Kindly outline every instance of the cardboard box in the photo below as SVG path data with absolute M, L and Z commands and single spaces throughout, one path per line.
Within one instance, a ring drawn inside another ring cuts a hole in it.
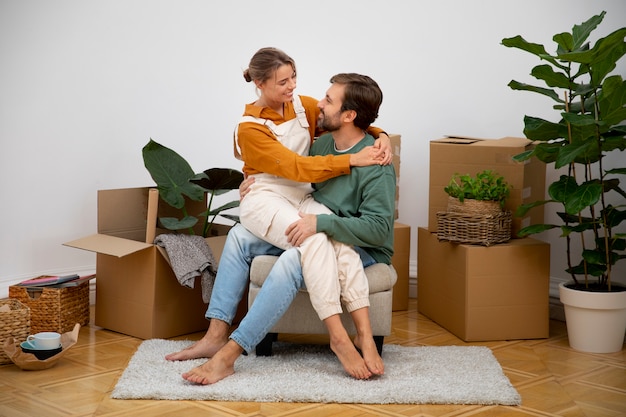
M 437 236 L 424 228 L 418 228 L 418 311 L 443 327 L 464 341 L 478 341 L 547 338 L 549 334 L 549 286 L 550 252 L 549 244 L 532 238 L 516 239 L 489 247 L 439 242 Z
M 393 151 L 393 156 L 392 163 L 394 167 L 396 175 L 396 188 L 395 211 L 395 219 L 397 220 L 399 216 L 399 194 L 400 172 L 400 163 L 401 141 L 401 135 L 397 134 L 391 134 L 389 135 Z
M 196 278 L 194 289 L 183 287 L 175 277 L 164 249 L 151 243 L 156 235 L 171 231 L 156 229 L 157 216 L 181 216 L 177 211 L 159 199 L 157 190 L 146 187 L 98 191 L 98 217 L 97 234 L 64 244 L 97 253 L 96 268 L 96 295 L 95 324 L 104 328 L 143 339 L 172 337 L 207 330 L 208 323 L 204 316 L 207 307 L 202 298 L 200 278 Z M 215 232 L 221 236 L 206 238 L 217 262 L 222 251 L 228 226 L 214 225 Z M 200 213 L 206 209 L 206 201 L 197 202 L 189 201 L 187 206 L 190 213 Z
M 393 289 L 392 311 L 408 310 L 409 290 L 409 269 L 410 247 L 410 226 L 396 222 L 394 224 L 394 254 L 392 258 L 392 264 L 397 274 L 397 281 Z
M 493 170 L 505 178 L 512 188 L 505 209 L 511 211 L 513 215 L 512 228 L 512 237 L 516 237 L 518 231 L 523 227 L 533 224 L 543 223 L 544 217 L 543 207 L 532 208 L 524 218 L 515 217 L 516 208 L 521 204 L 545 199 L 545 184 L 546 168 L 544 164 L 534 158 L 524 163 L 514 162 L 511 157 L 532 148 L 532 142 L 524 138 L 507 137 L 495 140 L 470 138 L 448 137 L 430 142 L 429 216 L 428 230 L 436 234 L 437 229 L 437 211 L 446 211 L 448 198 L 443 188 L 448 185 L 453 175 L 457 173 L 474 175 L 486 169 Z

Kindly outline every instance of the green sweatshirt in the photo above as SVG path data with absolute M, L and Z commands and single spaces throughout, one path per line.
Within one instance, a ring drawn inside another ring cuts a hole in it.
M 317 216 L 317 232 L 323 232 L 335 240 L 351 245 L 362 247 L 379 263 L 390 264 L 393 253 L 393 240 L 396 182 L 396 175 L 393 165 L 382 166 L 375 165 L 366 167 L 353 167 L 350 174 L 337 177 L 315 184 L 314 198 L 332 210 L 334 214 Z M 356 153 L 366 146 L 374 145 L 374 138 L 368 134 L 357 144 L 347 151 L 339 152 L 335 150 L 334 141 L 331 134 L 325 134 L 316 139 L 312 145 L 309 155 L 318 155 Z

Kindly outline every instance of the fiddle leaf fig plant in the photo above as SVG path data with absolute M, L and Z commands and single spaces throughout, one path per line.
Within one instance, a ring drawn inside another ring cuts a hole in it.
M 621 75 L 614 73 L 617 63 L 626 54 L 626 27 L 620 28 L 590 45 L 588 38 L 603 20 L 605 11 L 578 25 L 573 26 L 572 31 L 554 34 L 555 52 L 549 53 L 543 45 L 529 42 L 520 36 L 502 39 L 503 46 L 519 49 L 537 56 L 543 63 L 534 67 L 530 74 L 546 86 L 535 86 L 512 80 L 508 85 L 512 89 L 540 94 L 550 99 L 557 114 L 557 122 L 530 116 L 524 116 L 524 135 L 537 143 L 533 149 L 517 155 L 515 160 L 522 161 L 534 157 L 565 172 L 548 187 L 549 199 L 519 206 L 516 214 L 522 216 L 533 207 L 546 205 L 555 206 L 561 223 L 532 225 L 519 230 L 520 237 L 558 228 L 566 241 L 567 269 L 577 288 L 591 290 L 592 284 L 590 277 L 595 277 L 594 291 L 611 291 L 612 271 L 617 262 L 626 259 L 626 209 L 626 194 L 619 181 L 626 173 L 626 165 L 607 166 L 609 160 L 624 164 L 626 157 L 608 158 L 609 154 L 626 150 L 626 84 Z M 572 253 L 573 238 L 578 238 L 582 249 L 580 253 Z
M 243 180 L 243 174 L 239 171 L 226 168 L 212 168 L 196 174 L 186 160 L 176 152 L 151 139 L 142 149 L 144 165 L 157 185 L 160 198 L 171 206 L 181 210 L 183 215 L 181 219 L 170 217 L 158 218 L 164 228 L 175 231 L 187 229 L 193 234 L 193 228 L 198 222 L 200 218 L 203 222 L 202 231 L 203 237 L 207 237 L 217 216 L 221 216 L 235 222 L 240 221 L 238 216 L 222 213 L 222 212 L 239 206 L 239 200 L 233 200 L 217 208 L 212 208 L 213 198 L 217 196 L 238 188 Z M 202 201 L 206 194 L 210 194 L 207 210 L 201 213 L 188 213 L 185 203 L 186 198 L 196 201 Z

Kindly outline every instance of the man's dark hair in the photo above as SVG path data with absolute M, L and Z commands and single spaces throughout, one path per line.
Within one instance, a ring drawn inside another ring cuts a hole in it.
M 378 111 L 383 99 L 382 91 L 376 82 L 368 76 L 354 73 L 341 73 L 331 77 L 330 82 L 345 85 L 345 91 L 341 111 L 352 110 L 356 111 L 356 117 L 354 121 L 355 126 L 365 130 L 373 123 L 378 116 Z

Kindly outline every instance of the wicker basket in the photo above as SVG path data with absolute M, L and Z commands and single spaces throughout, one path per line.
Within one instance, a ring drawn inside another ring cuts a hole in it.
M 490 215 L 494 216 L 498 215 L 503 211 L 499 202 L 495 201 L 478 200 L 470 199 L 465 199 L 462 203 L 458 198 L 452 197 L 448 197 L 447 212 L 452 213 L 471 215 Z
M 437 212 L 438 223 L 437 236 L 440 241 L 448 241 L 457 243 L 474 244 L 489 246 L 493 244 L 502 243 L 509 241 L 511 237 L 511 232 L 512 216 L 510 211 L 501 211 L 496 215 L 472 215 L 444 212 Z
M 10 311 L 6 312 L 0 312 L 0 364 L 13 363 L 5 353 L 2 347 L 7 339 L 11 337 L 16 341 L 22 343 L 30 333 L 30 309 L 18 300 L 9 298 L 0 300 L 0 306 L 9 305 Z
M 30 308 L 31 326 L 31 332 L 36 333 L 46 331 L 65 333 L 71 331 L 78 322 L 81 326 L 88 325 L 90 319 L 89 300 L 89 280 L 75 287 L 53 288 L 29 288 L 18 286 L 9 286 L 9 296 L 18 300 Z

